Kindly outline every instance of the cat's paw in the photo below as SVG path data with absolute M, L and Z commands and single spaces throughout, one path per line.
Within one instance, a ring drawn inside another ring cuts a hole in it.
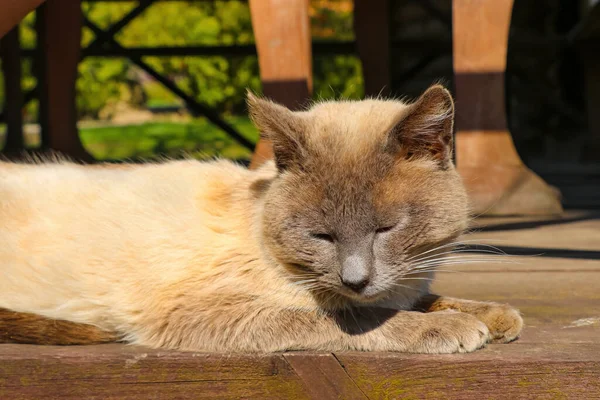
M 416 351 L 420 353 L 440 354 L 449 353 L 465 353 L 472 352 L 485 346 L 490 341 L 490 333 L 486 324 L 470 314 L 448 311 L 441 311 L 428 314 L 431 319 L 431 324 L 423 329 L 420 333 Z
M 477 312 L 477 318 L 484 322 L 489 329 L 492 343 L 508 343 L 518 338 L 523 327 L 523 320 L 518 310 L 506 304 L 490 303 L 485 308 Z

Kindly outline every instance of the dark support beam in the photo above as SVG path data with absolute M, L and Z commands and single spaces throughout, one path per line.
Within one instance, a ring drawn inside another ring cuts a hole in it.
M 354 0 L 354 27 L 356 38 L 357 51 L 362 64 L 364 81 L 365 95 L 370 96 L 384 95 L 389 94 L 391 78 L 390 65 L 390 31 L 389 27 L 390 9 L 388 0 L 371 1 L 367 0 Z
M 584 67 L 586 104 L 588 123 L 588 127 L 590 134 L 583 156 L 585 161 L 592 162 L 596 162 L 600 161 L 600 116 L 598 112 L 600 109 L 600 45 L 596 44 L 593 46 L 582 46 L 582 58 Z
M 23 96 L 21 88 L 21 65 L 20 52 L 19 27 L 17 26 L 0 39 L 0 57 L 2 61 L 2 72 L 4 76 L 5 96 L 5 100 L 3 113 L 7 128 L 6 140 L 3 151 L 8 152 L 20 152 L 24 147 L 22 110 L 23 104 Z
M 36 19 L 36 28 L 38 36 L 38 55 L 36 66 L 39 83 L 40 115 L 40 123 L 42 130 L 42 148 L 58 151 L 80 161 L 91 161 L 92 157 L 86 152 L 80 141 L 77 128 L 77 116 L 75 100 L 75 87 L 77 75 L 77 67 L 80 57 L 80 46 L 82 14 L 79 1 L 48 0 L 37 10 Z
M 95 37 L 94 39 L 85 50 L 90 51 L 101 48 L 103 44 L 113 38 L 115 34 L 121 30 L 133 20 L 144 12 L 148 7 L 154 3 L 154 0 L 141 0 L 139 4 L 117 22 L 108 28 L 107 30 L 95 33 Z

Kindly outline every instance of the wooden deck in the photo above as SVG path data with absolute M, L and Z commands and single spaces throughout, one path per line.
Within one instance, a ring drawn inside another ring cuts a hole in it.
M 600 398 L 600 213 L 569 212 L 561 220 L 485 219 L 477 221 L 480 230 L 469 238 L 489 241 L 516 254 L 543 254 L 539 256 L 521 258 L 519 264 L 503 264 L 454 268 L 458 272 L 440 273 L 434 288 L 438 293 L 475 299 L 509 302 L 522 310 L 527 325 L 521 339 L 509 345 L 494 345 L 472 354 L 431 356 L 384 353 L 294 353 L 248 356 L 184 353 L 149 350 L 130 346 L 112 345 L 81 347 L 42 347 L 18 345 L 0 345 L 0 399 L 43 398 L 79 399 L 110 398 L 127 399 L 228 398 L 287 399 L 305 398 L 324 399 L 398 399 L 402 398 L 501 399 L 535 398 L 539 399 Z

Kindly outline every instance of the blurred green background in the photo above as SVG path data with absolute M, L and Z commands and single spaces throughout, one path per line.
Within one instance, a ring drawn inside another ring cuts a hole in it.
M 113 160 L 133 158 L 148 158 L 159 154 L 175 156 L 184 152 L 200 158 L 217 155 L 237 159 L 247 159 L 251 153 L 203 118 L 192 118 L 185 110 L 181 101 L 125 58 L 88 57 L 79 64 L 79 77 L 77 83 L 77 104 L 80 121 L 80 133 L 83 144 L 92 155 L 101 160 Z M 115 36 L 124 47 L 239 45 L 254 44 L 248 2 L 230 0 L 213 2 L 183 1 L 157 2 Z M 256 142 L 258 134 L 247 118 L 244 99 L 246 88 L 261 93 L 257 56 L 223 57 L 189 57 L 144 57 L 144 61 L 169 78 L 198 101 L 215 109 L 243 135 Z M 362 75 L 359 60 L 354 56 L 333 55 L 314 58 L 314 98 L 360 98 L 363 93 Z M 353 40 L 351 0 L 312 0 L 310 10 L 313 40 Z M 106 29 L 135 7 L 137 3 L 83 2 L 83 11 L 88 18 L 102 28 Z M 21 42 L 23 48 L 34 48 L 36 37 L 34 28 L 35 18 L 32 13 L 21 23 Z M 23 64 L 23 90 L 29 90 L 35 86 L 31 60 L 26 59 Z M 26 128 L 26 142 L 29 147 L 36 147 L 40 141 L 35 126 Z M 25 122 L 35 123 L 37 119 L 37 102 L 31 101 L 25 112 Z M 82 46 L 86 46 L 94 40 L 94 35 L 89 29 L 83 28 Z M 3 83 L 0 81 L 0 106 L 3 102 Z

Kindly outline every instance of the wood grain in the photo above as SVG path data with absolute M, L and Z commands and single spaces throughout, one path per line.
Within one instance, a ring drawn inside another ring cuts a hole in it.
M 365 400 L 367 398 L 348 375 L 335 356 L 329 353 L 321 354 L 310 354 L 299 353 L 295 354 L 287 354 L 283 356 L 303 382 L 307 391 L 314 399 L 330 399 Z
M 102 345 L 79 347 L 60 347 L 17 345 L 0 345 L 0 399 L 35 398 L 43 394 L 45 398 L 92 398 L 145 399 L 158 398 L 163 399 L 192 398 L 309 398 L 299 379 L 281 355 L 244 356 L 167 352 L 121 345 Z
M 464 355 L 421 355 L 382 353 L 297 353 L 262 355 L 222 355 L 160 351 L 121 345 L 100 345 L 80 347 L 63 347 L 16 345 L 0 345 L 0 398 L 21 399 L 40 398 L 73 398 L 172 399 L 183 398 L 330 399 L 427 398 L 440 397 L 454 399 L 493 398 L 595 398 L 600 392 L 600 344 L 597 340 L 599 329 L 592 326 L 576 328 L 550 327 L 528 328 L 521 340 L 509 345 L 492 345 L 481 351 Z

